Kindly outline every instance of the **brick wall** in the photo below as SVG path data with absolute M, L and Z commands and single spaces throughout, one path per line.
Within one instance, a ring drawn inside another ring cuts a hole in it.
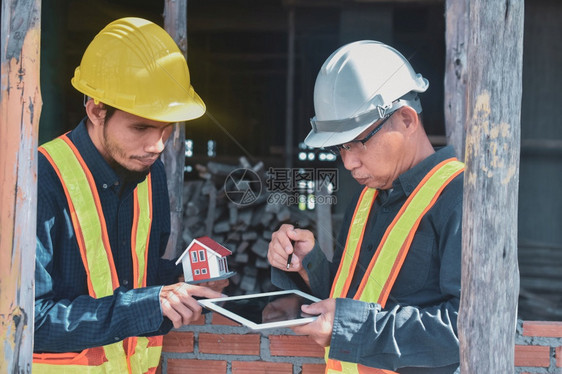
M 294 335 L 292 330 L 284 328 L 264 330 L 260 332 L 250 330 L 218 314 L 208 313 L 194 324 L 174 330 L 165 336 L 160 374 L 225 374 L 229 373 L 252 374 L 319 374 L 324 373 L 323 349 L 307 337 Z M 562 322 L 543 322 L 519 321 L 517 328 L 514 374 L 543 374 L 547 373 L 562 374 Z
M 188 374 L 192 373 L 203 374 L 247 373 L 252 374 L 292 374 L 296 373 L 309 374 L 317 374 L 324 373 L 323 349 L 306 336 L 298 336 L 293 334 L 292 330 L 285 328 L 264 330 L 260 332 L 250 330 L 218 314 L 210 313 L 205 315 L 194 324 L 171 331 L 164 339 L 161 369 L 161 374 Z
M 562 374 L 562 322 L 519 321 L 517 328 L 516 344 L 515 349 L 515 373 L 537 374 L 550 373 Z

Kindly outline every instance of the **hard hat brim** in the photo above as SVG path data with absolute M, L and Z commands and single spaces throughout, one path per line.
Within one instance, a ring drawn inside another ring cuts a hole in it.
M 303 142 L 308 146 L 314 148 L 320 148 L 332 146 L 341 144 L 349 142 L 353 140 L 373 124 L 368 122 L 368 124 L 351 129 L 346 131 L 338 132 L 317 132 L 313 130 L 309 132 L 309 133 Z
M 378 108 L 354 117 L 348 119 L 329 121 L 319 121 L 315 118 L 311 119 L 313 130 L 309 133 L 304 142 L 308 147 L 318 148 L 327 147 L 346 143 L 353 140 L 373 124 L 378 121 L 390 115 L 403 106 L 409 106 L 418 113 L 422 112 L 420 100 L 415 92 L 410 92 L 392 103 L 390 107 L 386 109 Z M 329 131 L 333 129 L 341 129 L 346 127 L 350 128 L 345 131 Z
M 190 93 L 191 100 L 184 102 L 178 103 L 175 105 L 171 105 L 159 112 L 151 112 L 149 111 L 137 114 L 142 117 L 164 122 L 182 122 L 200 118 L 206 111 L 206 105 L 197 93 L 190 87 Z
M 88 86 L 84 84 L 76 78 L 71 78 L 71 85 L 80 92 L 88 96 L 122 111 L 136 115 L 143 118 L 163 122 L 171 123 L 188 121 L 201 117 L 206 111 L 206 105 L 199 95 L 195 92 L 192 86 L 190 86 L 183 98 L 183 102 L 168 103 L 159 107 L 160 110 L 155 110 L 150 106 L 143 106 L 132 109 L 130 105 L 124 105 L 116 100 L 99 96 L 97 92 L 93 90 Z

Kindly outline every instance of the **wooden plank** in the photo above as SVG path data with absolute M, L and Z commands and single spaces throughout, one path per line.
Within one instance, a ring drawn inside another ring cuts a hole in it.
M 164 163 L 168 179 L 167 181 L 170 201 L 171 221 L 171 233 L 167 248 L 163 257 L 170 259 L 176 258 L 183 251 L 181 237 L 183 226 L 182 218 L 183 216 L 183 191 L 185 159 L 185 122 L 181 122 L 174 125 L 174 129 L 167 143 L 161 158 Z M 172 37 L 186 58 L 187 58 L 187 0 L 166 0 L 164 5 L 164 28 Z
M 560 320 L 562 317 L 562 309 L 561 307 L 562 303 L 556 303 L 540 294 L 537 294 L 529 291 L 521 287 L 519 305 L 520 316 L 524 319 L 531 317 L 535 320 L 556 320 Z
M 210 236 L 212 235 L 214 223 L 216 216 L 217 194 L 217 190 L 213 184 L 209 183 L 207 187 L 208 189 L 208 209 L 206 219 L 206 224 L 205 235 Z
M 352 1 L 340 0 L 282 0 L 287 4 L 295 6 L 304 7 L 334 7 L 339 8 L 346 3 L 356 3 L 357 5 L 366 4 L 386 4 L 390 3 L 397 4 L 438 4 L 443 2 L 443 0 L 356 0 Z
M 523 0 L 513 0 L 505 2 L 491 2 L 483 0 L 470 0 L 468 9 L 469 27 L 467 53 L 467 83 L 466 87 L 467 105 L 466 168 L 464 181 L 462 259 L 462 291 L 458 326 L 460 345 L 461 373 L 513 373 L 519 280 L 517 257 L 517 218 L 519 171 L 520 123 L 522 88 L 523 19 L 524 9 Z
M 0 61 L 1 65 L 0 114 L 0 317 L 0 373 L 30 373 L 32 360 L 34 307 L 34 271 L 37 189 L 37 163 L 36 154 L 38 134 L 38 126 L 42 103 L 39 86 L 40 56 L 40 0 L 3 0 L 2 5 Z
M 285 112 L 286 119 L 285 124 L 285 168 L 292 168 L 293 164 L 294 148 L 294 114 L 294 105 L 295 66 L 296 22 L 295 11 L 294 7 L 288 7 L 288 21 L 287 32 L 288 36 L 287 51 L 286 103 Z
M 557 298 L 562 287 L 562 280 L 558 280 L 552 279 L 546 281 L 545 277 L 540 276 L 538 277 L 526 277 L 521 279 L 521 288 L 533 293 L 537 294 L 548 295 L 552 295 Z
M 331 195 L 327 187 L 327 181 L 318 181 L 320 184 L 316 196 L 317 205 L 315 206 L 316 210 L 316 235 L 319 245 L 329 261 L 332 261 L 334 250 L 334 235 L 332 226 L 331 201 L 329 198 Z

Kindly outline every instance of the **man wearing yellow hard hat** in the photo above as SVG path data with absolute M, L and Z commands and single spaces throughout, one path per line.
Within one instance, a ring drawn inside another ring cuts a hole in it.
M 38 158 L 38 187 L 34 357 L 32 371 L 39 373 L 77 372 L 100 373 L 154 373 L 159 363 L 163 334 L 200 317 L 201 309 L 194 297 L 221 297 L 220 293 L 209 288 L 177 282 L 182 270 L 171 261 L 161 259 L 170 234 L 170 214 L 165 170 L 159 158 L 175 122 L 199 118 L 205 111 L 205 105 L 191 85 L 187 63 L 172 38 L 158 25 L 140 18 L 123 18 L 110 23 L 93 40 L 87 48 L 71 82 L 76 89 L 85 95 L 86 117 L 71 131 L 41 146 Z

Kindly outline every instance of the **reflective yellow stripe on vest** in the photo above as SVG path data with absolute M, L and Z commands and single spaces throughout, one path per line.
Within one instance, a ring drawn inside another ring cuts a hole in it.
M 46 364 L 38 362 L 34 360 L 32 366 L 32 373 L 49 374 L 74 373 L 95 374 L 123 373 L 127 373 L 127 369 L 125 365 L 124 371 L 115 370 L 111 365 L 109 361 L 107 361 L 103 364 L 98 366 L 78 365 L 66 364 Z
M 377 190 L 365 187 L 358 201 L 353 217 L 353 223 L 351 224 L 339 268 L 332 286 L 330 297 L 346 297 L 353 275 L 354 269 L 357 262 L 366 225 L 372 205 L 377 195 Z M 345 277 L 340 277 L 340 273 L 348 268 L 348 273 Z
M 93 176 L 70 140 L 65 135 L 42 146 L 40 150 L 52 164 L 60 179 L 66 194 L 74 229 L 88 278 L 88 288 L 91 296 L 98 298 L 110 295 L 119 285 L 108 236 L 106 224 Z M 58 374 L 62 371 L 72 373 L 143 373 L 154 372 L 159 363 L 162 337 L 132 337 L 123 342 L 117 342 L 103 347 L 103 357 L 100 357 L 99 349 L 86 350 L 78 354 L 57 354 L 37 355 L 38 359 L 34 357 L 33 372 Z M 131 235 L 131 247 L 135 288 L 146 286 L 147 255 L 152 217 L 152 200 L 150 173 L 145 180 L 137 186 L 134 192 L 134 210 L 133 227 Z M 129 352 L 125 352 L 124 345 L 128 347 Z
M 105 221 L 99 202 L 99 196 L 89 169 L 85 169 L 68 143 L 67 137 L 59 137 L 43 146 L 52 160 L 63 185 L 70 207 L 70 213 L 73 224 L 89 280 L 89 288 L 90 296 L 98 298 L 112 294 L 116 282 L 118 283 L 117 276 L 111 262 L 113 261 L 108 236 L 103 234 L 106 232 Z
M 353 298 L 357 300 L 368 302 L 377 302 L 384 307 L 394 283 L 407 254 L 416 231 L 422 218 L 435 202 L 448 183 L 464 170 L 464 164 L 455 159 L 448 159 L 439 164 L 423 179 L 412 193 L 386 231 L 368 267 L 356 293 Z M 331 297 L 346 297 L 351 283 L 356 266 L 365 228 L 376 194 L 373 189 L 365 188 L 359 199 L 352 221 L 342 259 L 332 287 Z M 328 359 L 329 347 L 325 349 L 326 373 L 356 373 L 375 374 L 394 373 L 393 371 L 371 368 L 347 362 Z
M 132 232 L 131 239 L 132 247 L 136 253 L 133 253 L 134 268 L 135 272 L 134 277 L 137 283 L 136 288 L 146 287 L 146 261 L 148 250 L 148 240 L 150 236 L 150 232 L 152 219 L 152 205 L 151 196 L 152 196 L 150 175 L 148 175 L 146 181 L 138 185 L 134 192 L 134 211 L 135 223 Z
M 363 279 L 354 298 L 364 301 L 375 300 L 384 307 L 395 280 L 404 261 L 420 222 L 425 213 L 431 208 L 446 185 L 463 170 L 464 164 L 458 161 L 448 161 L 438 165 L 421 181 L 397 215 L 382 239 L 382 248 L 378 249 L 366 272 L 369 276 Z

